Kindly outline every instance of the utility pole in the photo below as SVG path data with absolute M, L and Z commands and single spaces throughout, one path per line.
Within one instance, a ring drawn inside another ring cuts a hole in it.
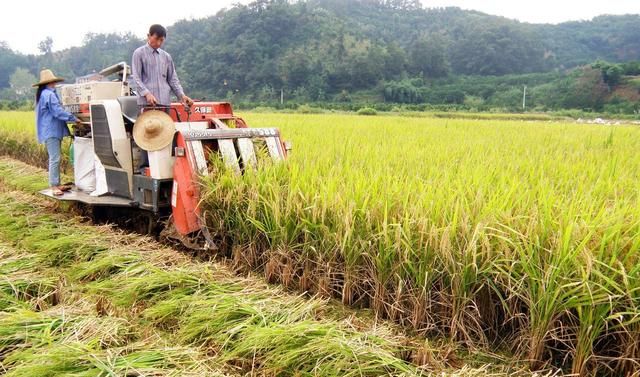
M 523 96 L 523 103 L 522 108 L 523 106 L 523 111 L 525 111 L 526 107 L 526 93 L 527 87 L 528 86 L 524 85 Z

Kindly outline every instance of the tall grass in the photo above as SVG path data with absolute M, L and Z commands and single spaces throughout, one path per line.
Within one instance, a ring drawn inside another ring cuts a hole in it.
M 253 127 L 277 125 L 296 147 L 287 164 L 236 177 L 228 174 L 206 178 L 204 203 L 212 231 L 233 241 L 232 251 L 240 263 L 264 270 L 268 278 L 314 292 L 339 297 L 345 302 L 372 306 L 378 315 L 398 320 L 426 334 L 439 334 L 482 349 L 508 346 L 536 368 L 553 365 L 581 375 L 633 373 L 639 369 L 637 328 L 640 317 L 639 291 L 640 233 L 640 160 L 637 156 L 640 129 L 633 127 L 608 127 L 555 123 L 421 119 L 397 117 L 368 118 L 340 115 L 247 115 Z

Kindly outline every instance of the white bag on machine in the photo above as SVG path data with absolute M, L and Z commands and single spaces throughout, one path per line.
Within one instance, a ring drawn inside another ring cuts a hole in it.
M 74 164 L 74 179 L 77 189 L 86 192 L 91 192 L 95 190 L 96 186 L 95 165 L 94 160 L 93 141 L 91 138 L 75 137 L 73 142 Z
M 108 188 L 106 178 L 106 172 L 104 167 L 99 159 L 96 155 L 92 153 L 94 158 L 92 160 L 95 165 L 95 173 L 96 181 L 95 190 L 89 194 L 92 196 L 100 196 L 105 194 L 108 192 Z

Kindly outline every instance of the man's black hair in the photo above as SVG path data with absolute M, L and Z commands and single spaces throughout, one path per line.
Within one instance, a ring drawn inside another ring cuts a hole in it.
M 149 30 L 149 36 L 153 36 L 154 34 L 158 37 L 166 37 L 167 31 L 162 25 L 156 24 L 152 24 Z

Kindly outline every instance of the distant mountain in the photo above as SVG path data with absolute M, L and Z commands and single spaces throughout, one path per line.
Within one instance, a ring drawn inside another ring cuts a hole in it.
M 375 90 L 384 82 L 418 78 L 426 81 L 461 75 L 493 76 L 558 71 L 602 59 L 612 62 L 640 60 L 640 15 L 601 16 L 589 21 L 564 23 L 559 25 L 523 23 L 505 18 L 457 8 L 423 9 L 416 0 L 312 0 L 293 2 L 282 0 L 260 0 L 248 5 L 237 5 L 205 19 L 178 22 L 170 27 L 165 48 L 172 54 L 184 85 L 193 96 L 222 97 L 236 96 L 252 100 L 274 99 L 282 88 L 291 96 L 313 100 L 336 100 L 357 91 Z M 129 60 L 133 49 L 144 42 L 131 35 L 108 35 L 92 34 L 87 36 L 83 46 L 37 56 L 23 56 L 0 45 L 0 88 L 8 86 L 10 76 L 18 66 L 28 68 L 34 75 L 42 67 L 50 67 L 69 77 L 88 73 L 120 60 Z

